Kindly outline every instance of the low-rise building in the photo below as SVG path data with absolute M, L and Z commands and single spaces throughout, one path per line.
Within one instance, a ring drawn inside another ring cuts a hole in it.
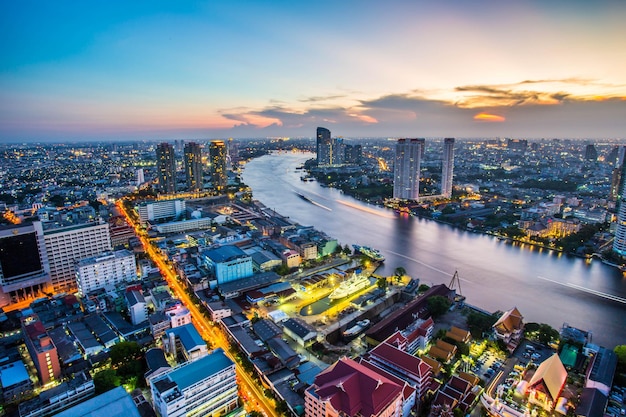
M 285 334 L 297 342 L 301 346 L 306 346 L 312 343 L 316 340 L 317 336 L 317 330 L 312 326 L 303 320 L 296 318 L 291 318 L 283 322 L 283 329 Z
M 207 345 L 193 325 L 194 324 L 187 324 L 179 327 L 167 330 L 163 339 L 163 344 L 167 353 L 173 355 L 182 355 L 186 361 L 192 361 L 207 355 L 208 351 Z
M 129 312 L 133 325 L 137 325 L 144 322 L 148 320 L 148 315 L 147 304 L 141 292 L 137 290 L 126 291 L 125 295 L 127 302 Z
M 30 378 L 24 364 L 21 360 L 1 365 L 0 368 L 0 385 L 3 402 L 8 404 L 21 401 L 24 398 L 32 393 L 33 389 L 33 383 Z
M 496 322 L 493 326 L 496 338 L 500 339 L 506 344 L 509 351 L 512 352 L 517 346 L 523 334 L 524 326 L 523 317 L 517 308 L 515 307 L 503 314 Z

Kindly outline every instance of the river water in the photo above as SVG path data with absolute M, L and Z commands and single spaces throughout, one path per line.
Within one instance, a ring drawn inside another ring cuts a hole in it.
M 467 296 L 467 302 L 489 311 L 505 311 L 517 305 L 526 322 L 547 323 L 558 329 L 565 323 L 593 333 L 593 342 L 609 348 L 626 343 L 626 279 L 620 271 L 597 260 L 590 262 L 548 250 L 511 244 L 490 236 L 463 231 L 433 221 L 397 214 L 390 210 L 366 204 L 352 198 L 335 189 L 322 187 L 316 182 L 306 182 L 299 180 L 302 173 L 295 168 L 315 155 L 308 153 L 278 153 L 257 158 L 247 164 L 243 173 L 243 181 L 252 188 L 254 198 L 299 224 L 312 226 L 337 239 L 341 245 L 361 244 L 373 247 L 381 251 L 386 258 L 384 265 L 376 272 L 382 275 L 392 275 L 396 267 L 404 267 L 409 275 L 429 285 L 442 283 L 449 285 L 455 271 L 459 272 L 462 295 Z M 310 198 L 312 202 L 300 198 L 296 192 Z

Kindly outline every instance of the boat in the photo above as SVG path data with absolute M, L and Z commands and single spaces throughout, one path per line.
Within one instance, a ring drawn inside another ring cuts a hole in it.
M 350 278 L 346 280 L 341 282 L 340 285 L 327 297 L 331 300 L 335 300 L 343 298 L 355 293 L 356 292 L 370 286 L 370 280 L 367 276 L 360 274 L 353 273 L 353 274 Z
M 357 325 L 351 327 L 347 329 L 343 332 L 343 336 L 348 337 L 354 336 L 356 335 L 365 329 L 370 324 L 370 320 L 368 319 L 364 319 L 366 320 L 359 321 L 355 324 Z
M 353 245 L 353 247 L 356 251 L 376 261 L 382 262 L 386 259 L 385 258 L 378 250 L 366 246 L 356 245 L 357 244 Z
M 314 203 L 311 199 L 303 194 L 296 191 L 294 191 L 301 199 L 310 203 Z

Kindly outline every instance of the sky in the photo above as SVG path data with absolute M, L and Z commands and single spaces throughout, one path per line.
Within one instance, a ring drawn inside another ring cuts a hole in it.
M 317 126 L 329 128 L 335 137 L 435 137 L 626 138 L 626 1 L 526 0 L 423 0 L 207 1 L 109 1 L 105 2 L 20 0 L 0 2 L 0 142 L 84 140 L 145 140 L 280 137 L 313 137 Z

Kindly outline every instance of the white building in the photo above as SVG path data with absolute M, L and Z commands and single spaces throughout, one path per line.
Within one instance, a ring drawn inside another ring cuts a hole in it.
M 424 151 L 425 142 L 424 139 L 399 139 L 396 145 L 394 172 L 393 199 L 410 199 L 417 200 L 419 196 L 419 186 L 421 162 L 421 158 Z
M 104 252 L 112 250 L 109 226 L 107 222 L 91 222 L 71 226 L 55 227 L 51 224 L 44 223 L 44 239 L 50 270 L 51 281 L 55 292 L 71 291 L 77 288 L 75 262 L 90 257 L 96 256 Z
M 235 364 L 227 357 L 222 349 L 218 348 L 210 354 L 195 361 L 182 364 L 163 374 L 151 380 L 150 385 L 154 404 L 154 408 L 161 417 L 179 417 L 193 415 L 205 415 L 212 416 L 227 415 L 239 408 L 235 368 Z
M 147 304 L 141 292 L 136 290 L 132 290 L 125 293 L 132 324 L 136 325 L 142 323 L 148 319 L 148 315 Z
M 159 220 L 178 217 L 185 212 L 186 206 L 186 201 L 179 199 L 169 200 L 150 202 L 145 202 L 135 207 L 138 213 L 141 223 L 145 224 L 149 221 Z
M 105 252 L 93 257 L 82 259 L 76 263 L 76 278 L 79 295 L 84 296 L 93 291 L 99 289 L 109 286 L 115 286 L 123 282 L 128 282 L 137 280 L 137 269 L 135 257 L 133 253 L 125 249 L 112 252 Z
M 191 314 L 189 310 L 185 307 L 181 305 L 177 305 L 173 308 L 165 311 L 165 315 L 169 318 L 170 324 L 170 328 L 174 328 L 186 325 L 191 323 Z
M 454 146 L 455 138 L 445 138 L 444 142 L 442 164 L 441 192 L 442 196 L 449 198 L 452 194 L 453 177 L 454 159 Z

